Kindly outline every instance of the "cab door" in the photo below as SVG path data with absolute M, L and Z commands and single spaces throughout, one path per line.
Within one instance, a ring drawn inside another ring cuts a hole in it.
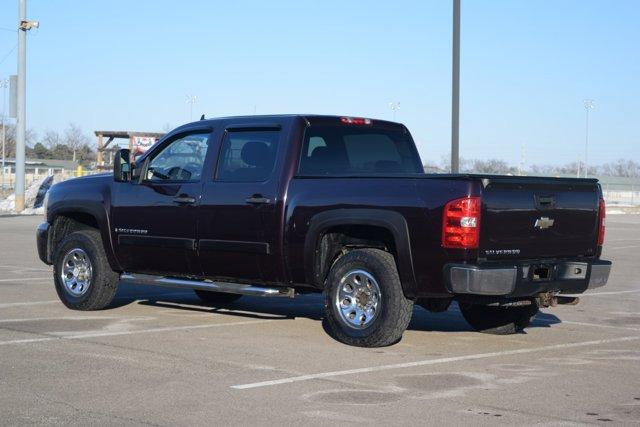
M 276 281 L 279 269 L 276 256 L 280 230 L 277 207 L 283 205 L 278 200 L 278 165 L 282 148 L 282 134 L 280 125 L 267 125 L 245 126 L 228 126 L 223 133 L 214 178 L 204 182 L 202 200 L 198 215 L 199 258 L 204 277 L 237 282 L 263 282 Z
M 196 228 L 198 207 L 202 193 L 202 176 L 207 155 L 211 129 L 202 129 L 176 135 L 165 141 L 145 160 L 141 178 L 139 182 L 114 183 L 112 206 L 112 227 L 118 260 L 125 271 L 135 273 L 188 276 L 200 274 L 196 250 Z

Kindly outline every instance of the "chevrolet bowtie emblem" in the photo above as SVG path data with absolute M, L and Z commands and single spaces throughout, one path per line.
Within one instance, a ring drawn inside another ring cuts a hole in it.
M 534 226 L 536 228 L 542 229 L 546 229 L 552 227 L 554 224 L 554 219 L 551 219 L 547 217 L 542 217 L 538 219 L 536 219 Z

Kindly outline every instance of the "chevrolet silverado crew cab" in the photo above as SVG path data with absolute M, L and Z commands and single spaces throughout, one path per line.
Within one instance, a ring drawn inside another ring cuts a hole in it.
M 478 331 L 506 334 L 524 329 L 541 306 L 575 302 L 576 298 L 560 294 L 577 294 L 606 284 L 612 263 L 600 259 L 605 229 L 605 208 L 598 180 L 458 174 L 450 175 L 426 175 L 411 135 L 403 124 L 365 118 L 306 115 L 232 117 L 198 121 L 174 129 L 134 162 L 124 148 L 117 153 L 112 173 L 75 179 L 53 185 L 46 197 L 46 221 L 37 228 L 37 245 L 41 261 L 53 265 L 55 288 L 64 305 L 77 310 L 96 310 L 110 306 L 120 282 L 190 288 L 207 304 L 229 304 L 243 295 L 289 297 L 308 292 L 323 292 L 326 330 L 336 339 L 347 344 L 370 347 L 390 345 L 400 340 L 410 321 L 414 303 L 432 311 L 445 311 L 454 300 L 471 327 Z

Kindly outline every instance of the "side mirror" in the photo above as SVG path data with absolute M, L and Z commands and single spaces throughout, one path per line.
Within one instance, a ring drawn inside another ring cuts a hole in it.
M 117 182 L 127 182 L 131 180 L 131 173 L 130 150 L 128 149 L 120 149 L 115 153 L 113 167 L 114 180 Z

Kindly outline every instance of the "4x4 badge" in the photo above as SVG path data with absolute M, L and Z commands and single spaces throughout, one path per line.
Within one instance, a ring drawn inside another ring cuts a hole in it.
M 536 219 L 534 226 L 536 228 L 542 229 L 546 229 L 552 227 L 554 224 L 554 219 L 551 219 L 547 217 L 542 217 L 538 219 Z

